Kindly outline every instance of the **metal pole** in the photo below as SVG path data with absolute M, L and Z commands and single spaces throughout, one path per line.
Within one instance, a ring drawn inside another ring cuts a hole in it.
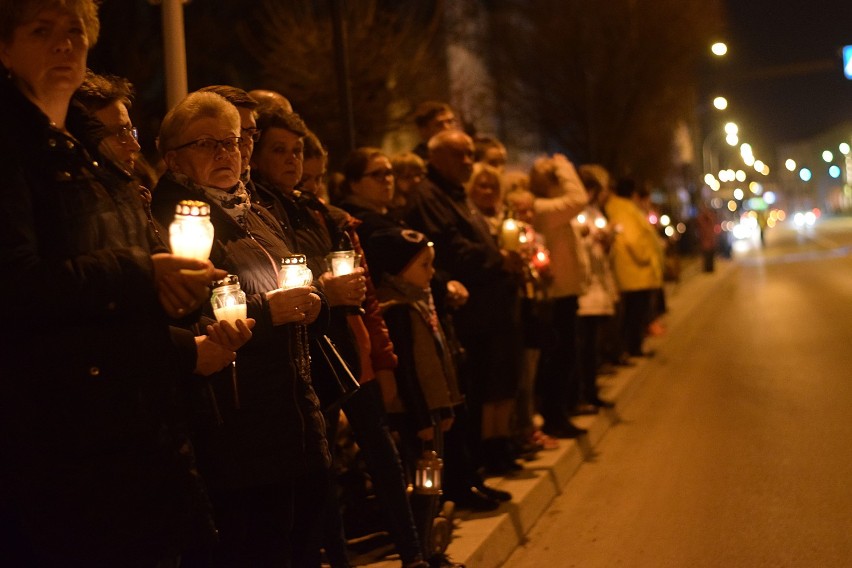
M 332 15 L 333 31 L 333 42 L 335 61 L 335 67 L 338 87 L 340 112 L 344 127 L 344 138 L 347 150 L 355 149 L 355 135 L 354 116 L 349 77 L 349 61 L 347 45 L 347 32 L 344 18 L 345 6 L 345 0 L 329 0 Z
M 188 91 L 183 9 L 184 0 L 155 0 L 155 4 L 161 2 L 162 6 L 162 22 L 164 46 L 164 58 L 167 108 L 171 109 L 186 96 Z

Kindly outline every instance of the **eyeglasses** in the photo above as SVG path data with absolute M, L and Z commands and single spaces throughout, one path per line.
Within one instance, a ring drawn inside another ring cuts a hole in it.
M 172 149 L 175 151 L 187 148 L 194 148 L 212 154 L 216 152 L 220 148 L 229 153 L 235 152 L 239 150 L 239 145 L 242 139 L 236 136 L 218 140 L 211 138 L 202 138 L 183 144 Z
M 110 131 L 110 136 L 116 136 L 118 140 L 121 144 L 127 144 L 131 142 L 131 140 L 138 143 L 138 131 L 136 127 L 132 127 L 122 126 L 117 129 Z
M 369 177 L 378 182 L 383 181 L 389 177 L 393 177 L 393 169 L 381 169 L 369 172 L 365 172 L 361 177 Z
M 251 139 L 252 141 L 257 142 L 261 135 L 261 129 L 254 127 L 250 128 L 241 128 L 241 132 L 244 134 L 242 142 L 247 142 L 247 137 Z

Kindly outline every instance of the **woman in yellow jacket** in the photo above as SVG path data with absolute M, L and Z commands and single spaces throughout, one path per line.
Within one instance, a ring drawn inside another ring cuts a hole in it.
M 614 229 L 615 234 L 610 254 L 614 276 L 620 292 L 623 309 L 622 339 L 624 348 L 630 356 L 643 356 L 642 345 L 646 329 L 651 319 L 654 297 L 663 284 L 663 252 L 654 229 L 643 212 L 628 195 L 617 195 L 611 192 L 609 173 L 601 165 L 585 165 L 580 168 L 580 175 L 585 179 L 594 178 L 603 189 L 599 202 L 603 204 L 604 212 Z

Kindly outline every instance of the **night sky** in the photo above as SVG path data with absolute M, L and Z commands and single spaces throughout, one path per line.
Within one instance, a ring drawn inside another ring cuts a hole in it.
M 729 110 L 733 119 L 742 124 L 741 130 L 744 136 L 772 145 L 804 139 L 817 135 L 844 121 L 852 124 L 852 81 L 843 77 L 840 48 L 852 43 L 852 0 L 728 0 L 728 60 L 718 66 L 716 82 L 729 100 Z

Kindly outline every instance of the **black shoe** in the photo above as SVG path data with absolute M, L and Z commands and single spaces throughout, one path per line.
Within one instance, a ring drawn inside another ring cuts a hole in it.
M 465 509 L 480 512 L 494 511 L 501 506 L 499 502 L 487 496 L 486 494 L 475 487 L 471 487 L 468 491 L 458 495 L 454 494 L 446 496 L 446 500 L 454 502 L 456 508 Z
M 587 434 L 588 430 L 581 428 L 575 426 L 569 422 L 565 422 L 567 423 L 549 427 L 546 423 L 542 429 L 542 431 L 551 436 L 558 438 L 576 438 L 582 435 Z
M 465 568 L 465 565 L 461 563 L 457 563 L 452 561 L 449 556 L 444 553 L 438 553 L 429 558 L 428 561 L 429 566 L 433 568 Z
M 512 497 L 511 493 L 488 486 L 484 484 L 482 484 L 475 487 L 486 496 L 491 499 L 500 502 L 506 502 L 511 501 Z
M 572 416 L 589 415 L 597 414 L 599 410 L 598 406 L 593 403 L 582 403 L 573 408 L 571 414 Z
M 610 409 L 615 407 L 615 403 L 611 401 L 607 401 L 603 400 L 597 397 L 591 399 L 590 403 L 595 406 L 602 408 L 606 408 Z

